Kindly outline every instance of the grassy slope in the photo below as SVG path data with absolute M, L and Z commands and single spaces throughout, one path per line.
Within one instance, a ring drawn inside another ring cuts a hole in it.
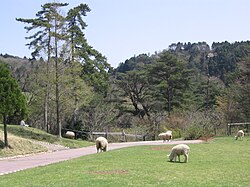
M 126 148 L 117 150 L 109 151 L 105 153 L 90 155 L 64 162 L 43 167 L 26 170 L 8 175 L 0 176 L 0 186 L 46 186 L 68 186 L 139 186 L 178 186 L 186 186 L 190 187 L 199 186 L 225 186 L 229 187 L 242 186 L 250 186 L 249 170 L 250 166 L 250 137 L 246 137 L 244 141 L 236 141 L 231 137 L 220 137 L 211 142 L 202 144 L 190 144 L 191 151 L 189 163 L 172 163 L 167 161 L 167 155 L 173 145 L 151 146 L 145 146 Z
M 8 149 L 3 149 L 4 145 L 3 137 L 1 135 L 0 138 L 0 158 L 3 157 L 7 157 L 12 156 L 29 154 L 43 152 L 43 151 L 47 151 L 47 149 L 39 145 L 34 144 L 33 142 L 27 139 L 22 138 L 11 134 L 8 134 L 8 141 L 10 148 Z M 0 134 L 3 135 L 3 131 L 1 130 L 0 129 Z
M 9 125 L 7 126 L 8 132 L 8 137 L 9 145 L 10 145 L 12 149 L 3 149 L 3 125 L 0 125 L 0 157 L 10 156 L 23 154 L 27 154 L 36 152 L 40 152 L 45 150 L 44 147 L 37 145 L 33 144 L 31 140 L 48 142 L 49 143 L 58 144 L 63 145 L 67 147 L 74 148 L 85 147 L 83 146 L 93 145 L 93 143 L 85 141 L 78 140 L 74 140 L 63 138 L 62 139 L 57 137 L 57 136 L 52 135 L 38 129 L 33 128 L 29 127 L 22 127 L 18 125 Z

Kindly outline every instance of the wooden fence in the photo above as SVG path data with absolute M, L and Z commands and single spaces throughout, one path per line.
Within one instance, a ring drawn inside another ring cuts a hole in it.
M 227 135 L 231 135 L 232 134 L 232 130 L 233 129 L 235 129 L 235 132 L 233 132 L 234 133 L 236 133 L 238 130 L 244 130 L 245 133 L 248 134 L 250 129 L 249 130 L 250 124 L 250 122 L 245 122 L 247 123 L 229 123 L 227 126 Z
M 109 140 L 109 142 L 120 142 L 137 141 L 145 141 L 146 136 L 145 135 L 135 134 L 128 134 L 123 131 L 124 132 L 91 132 L 90 135 L 91 138 L 90 138 L 92 141 L 96 139 L 97 137 L 102 136 L 103 136 Z
M 88 131 L 80 131 L 68 129 L 62 129 L 62 134 L 64 134 L 68 131 L 71 131 L 75 133 L 75 139 L 79 139 L 88 140 L 94 141 L 97 137 L 102 136 L 108 139 L 109 142 L 119 142 L 138 141 L 143 141 L 150 140 L 152 139 L 152 135 L 144 134 L 146 135 L 138 134 L 128 134 L 123 131 L 121 132 L 100 132 L 96 131 L 92 132 Z

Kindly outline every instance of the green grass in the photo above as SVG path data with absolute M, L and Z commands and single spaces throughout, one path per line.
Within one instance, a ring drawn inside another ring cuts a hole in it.
M 250 137 L 245 137 L 244 141 L 236 141 L 231 137 L 220 137 L 210 142 L 201 144 L 189 144 L 191 150 L 188 163 L 173 163 L 167 161 L 167 155 L 173 145 L 151 146 L 143 146 L 120 149 L 98 154 L 90 155 L 64 162 L 42 167 L 26 170 L 11 174 L 0 176 L 0 187 L 11 186 L 51 186 L 55 187 L 84 186 L 120 186 L 165 186 L 184 187 L 207 186 L 211 187 L 218 186 L 232 187 L 239 186 L 250 186 L 249 167 L 250 169 Z
M 7 125 L 8 137 L 8 141 L 11 148 L 12 149 L 3 149 L 4 147 L 3 136 L 3 125 L 0 125 L 0 157 L 19 155 L 34 153 L 46 151 L 47 150 L 43 147 L 32 143 L 32 141 L 41 141 L 50 143 L 55 144 L 57 144 L 72 148 L 77 148 L 89 146 L 95 144 L 92 142 L 85 141 L 79 140 L 75 140 L 64 138 L 60 138 L 57 136 L 52 135 L 38 129 L 30 127 L 22 127 L 18 125 Z
M 58 136 L 52 135 L 41 130 L 35 128 L 29 127 L 22 127 L 18 125 L 7 125 L 8 133 L 14 134 L 13 135 L 28 139 L 34 140 L 47 142 L 50 143 L 63 145 L 72 148 L 76 148 L 83 147 L 91 145 L 93 145 L 93 143 L 85 141 L 79 140 L 75 140 L 64 138 L 59 138 Z M 3 130 L 3 125 L 0 125 L 0 130 Z

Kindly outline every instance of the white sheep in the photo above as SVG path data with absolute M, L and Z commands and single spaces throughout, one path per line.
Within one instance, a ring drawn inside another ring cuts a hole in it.
M 180 163 L 180 155 L 184 155 L 185 159 L 184 161 L 185 163 L 188 162 L 188 155 L 190 150 L 189 146 L 188 146 L 185 144 L 179 144 L 175 146 L 174 146 L 171 151 L 170 155 L 168 155 L 170 161 L 172 162 L 174 160 L 175 163 L 176 161 L 176 159 L 177 155 Z
M 96 144 L 97 154 L 100 150 L 100 152 L 106 152 L 107 151 L 108 143 L 107 139 L 103 137 L 98 137 L 96 140 Z
M 162 138 L 164 143 L 167 139 L 169 142 L 172 138 L 172 131 L 168 131 L 164 133 L 160 133 L 158 136 Z
M 26 121 L 22 120 L 21 119 L 20 126 L 24 126 L 28 127 L 29 125 L 24 122 Z
M 236 141 L 239 137 L 241 141 L 242 140 L 243 140 L 244 135 L 244 131 L 243 130 L 239 130 L 236 135 L 235 137 Z
M 64 137 L 67 138 L 74 139 L 75 137 L 75 133 L 72 131 L 68 131 L 66 132 Z

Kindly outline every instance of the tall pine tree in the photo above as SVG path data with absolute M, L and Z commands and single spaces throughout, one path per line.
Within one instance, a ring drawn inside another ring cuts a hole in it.
M 47 3 L 42 6 L 42 10 L 36 14 L 37 18 L 33 19 L 28 19 L 18 18 L 15 20 L 29 24 L 31 26 L 26 26 L 25 28 L 28 32 L 32 30 L 37 32 L 32 35 L 25 38 L 33 41 L 26 45 L 30 46 L 28 47 L 33 49 L 32 56 L 47 56 L 47 73 L 46 71 L 47 82 L 45 85 L 46 89 L 45 93 L 44 106 L 44 126 L 48 129 L 48 106 L 49 92 L 48 88 L 49 80 L 48 75 L 49 77 L 49 66 L 48 64 L 52 62 L 52 55 L 53 57 L 53 61 L 55 64 L 55 91 L 56 99 L 55 97 L 56 107 L 56 122 L 58 129 L 58 134 L 61 138 L 61 128 L 59 104 L 60 103 L 59 96 L 60 95 L 59 91 L 59 64 L 61 60 L 59 56 L 60 48 L 59 44 L 61 40 L 65 40 L 64 29 L 65 21 L 65 17 L 61 15 L 60 9 L 68 5 L 67 3 Z

